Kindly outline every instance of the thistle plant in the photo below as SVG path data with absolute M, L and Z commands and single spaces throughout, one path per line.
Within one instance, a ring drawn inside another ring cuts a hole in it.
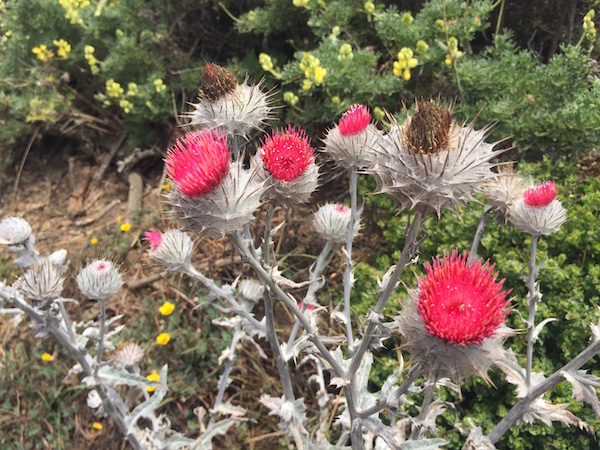
M 2 285 L 0 297 L 14 308 L 26 312 L 39 332 L 53 335 L 78 361 L 92 390 L 90 406 L 112 417 L 134 448 L 212 448 L 211 439 L 247 417 L 244 405 L 235 404 L 230 377 L 239 343 L 247 341 L 261 358 L 272 357 L 278 372 L 282 394 L 264 393 L 259 399 L 299 449 L 437 449 L 447 444 L 435 420 L 451 406 L 441 395 L 442 386 L 460 393 L 462 382 L 476 376 L 491 384 L 489 370 L 500 369 L 517 389 L 518 401 L 488 435 L 468 417 L 464 449 L 491 449 L 514 423 L 562 421 L 589 430 L 589 424 L 541 396 L 564 379 L 573 385 L 575 399 L 590 404 L 598 413 L 600 404 L 595 392 L 598 378 L 579 369 L 600 350 L 600 324 L 591 326 L 592 339 L 586 349 L 552 375 L 533 372 L 533 347 L 548 319 L 536 324 L 535 312 L 543 297 L 537 279 L 541 267 L 536 258 L 537 245 L 541 237 L 560 232 L 567 215 L 550 180 L 527 188 L 520 177 L 493 160 L 502 152 L 486 141 L 489 128 L 477 129 L 475 123 L 461 124 L 454 119 L 452 107 L 436 101 L 420 100 L 403 124 L 388 113 L 391 128 L 385 132 L 374 125 L 368 106 L 353 104 L 324 138 L 322 151 L 349 173 L 349 204 L 324 204 L 314 211 L 312 224 L 323 245 L 303 280 L 286 275 L 285 264 L 272 242 L 283 227 L 273 225 L 275 209 L 306 208 L 318 187 L 319 157 L 305 131 L 293 126 L 273 130 L 255 138 L 259 148 L 252 158 L 242 158 L 240 142 L 261 131 L 270 118 L 268 108 L 257 107 L 257 97 L 268 103 L 260 85 L 239 84 L 226 69 L 208 65 L 202 89 L 207 103 L 232 95 L 236 97 L 220 103 L 221 120 L 191 122 L 196 127 L 166 152 L 165 172 L 174 187 L 167 196 L 173 216 L 184 230 L 148 231 L 149 258 L 170 272 L 181 273 L 204 285 L 211 293 L 210 301 L 222 314 L 214 323 L 232 330 L 232 341 L 218 358 L 222 367 L 215 403 L 210 411 L 200 411 L 202 435 L 194 441 L 170 430 L 168 419 L 155 411 L 166 392 L 166 366 L 155 383 L 139 375 L 140 350 L 127 346 L 107 364 L 103 355 L 112 350 L 109 329 L 115 318 L 106 318 L 105 303 L 123 282 L 116 265 L 104 260 L 89 263 L 76 278 L 82 294 L 97 301 L 101 312 L 97 323 L 70 325 L 60 294 L 63 258 L 41 258 L 34 249 L 31 231 L 21 219 L 11 218 L 0 223 L 1 240 L 20 255 L 20 265 L 29 271 L 33 265 L 47 264 L 11 286 Z M 352 313 L 354 277 L 353 244 L 362 224 L 356 181 L 362 176 L 374 176 L 378 192 L 389 195 L 406 217 L 405 238 L 398 261 L 388 269 L 367 314 L 359 323 Z M 486 215 L 493 212 L 501 223 L 531 236 L 530 262 L 524 279 L 527 292 L 527 316 L 516 309 L 511 289 L 491 261 L 481 261 L 476 252 L 486 226 Z M 414 281 L 406 269 L 418 264 L 419 248 L 429 236 L 424 226 L 426 218 L 439 219 L 472 201 L 480 193 L 489 201 L 469 251 L 458 247 L 424 264 L 424 274 Z M 212 280 L 192 265 L 193 243 L 189 231 L 200 240 L 226 237 L 247 267 L 231 285 Z M 379 392 L 368 391 L 375 351 L 393 337 L 400 342 L 400 366 L 384 382 Z M 344 262 L 343 299 L 329 311 L 322 290 L 327 269 L 340 246 Z M 301 366 L 311 369 L 319 411 L 310 411 L 296 384 L 293 368 Z M 145 401 L 131 410 L 140 393 L 120 398 L 113 387 L 118 384 L 140 389 Z M 295 319 L 290 332 L 277 321 L 276 303 Z M 526 339 L 527 355 L 515 355 L 507 345 L 508 339 Z M 522 317 L 527 336 L 506 325 L 510 314 Z M 385 307 L 393 296 L 403 297 L 400 310 L 390 315 Z M 140 416 L 150 417 L 152 428 L 136 429 Z M 264 212 L 264 231 L 258 236 L 255 218 Z M 92 353 L 85 346 L 91 340 L 97 341 Z M 254 309 L 262 301 L 262 318 Z M 234 94 L 238 88 L 253 95 Z M 150 397 L 145 388 L 156 388 Z

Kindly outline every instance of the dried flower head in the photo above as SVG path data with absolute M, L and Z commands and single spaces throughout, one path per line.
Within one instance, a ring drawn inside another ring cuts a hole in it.
M 459 381 L 476 373 L 486 379 L 487 370 L 502 354 L 502 342 L 510 333 L 504 325 L 509 305 L 508 292 L 502 290 L 503 281 L 496 282 L 497 275 L 487 261 L 483 266 L 480 260 L 471 261 L 465 251 L 461 257 L 456 249 L 451 255 L 446 254 L 443 259 L 434 259 L 433 265 L 425 264 L 426 275 L 419 279 L 417 288 L 410 292 L 410 300 L 405 304 L 401 313 L 396 319 L 399 331 L 404 337 L 404 347 L 416 362 L 421 364 L 425 373 L 436 379 L 450 377 Z
M 566 220 L 566 210 L 556 198 L 557 191 L 555 183 L 550 181 L 544 181 L 524 191 L 523 197 L 511 205 L 508 210 L 509 220 L 516 228 L 529 234 L 538 236 L 543 235 L 549 235 L 559 230 L 562 225 Z
M 168 150 L 165 162 L 165 170 L 179 191 L 187 196 L 194 197 L 207 194 L 218 185 L 229 170 L 230 156 L 226 137 L 216 130 L 205 130 L 188 133 L 183 139 L 177 141 L 174 147 Z
M 345 242 L 350 224 L 351 218 L 351 209 L 346 205 L 337 203 L 335 204 L 328 203 L 320 207 L 313 217 L 313 225 L 318 234 L 324 239 L 330 241 L 340 243 Z M 357 235 L 360 229 L 360 219 L 355 220 L 353 231 L 353 236 Z
M 259 167 L 262 165 L 261 178 L 270 181 L 270 188 L 266 195 L 271 198 L 275 198 L 285 204 L 289 205 L 307 202 L 318 183 L 318 167 L 315 163 L 315 156 L 310 140 L 304 131 L 288 126 L 288 129 L 277 129 L 273 131 L 272 135 L 265 138 L 262 143 L 262 148 L 258 151 Z
M 525 185 L 524 181 L 520 175 L 514 172 L 512 166 L 508 165 L 498 167 L 498 172 L 493 179 L 487 182 L 482 185 L 482 192 L 485 198 L 494 209 L 497 214 L 497 219 L 502 223 L 506 224 L 508 220 L 508 207 L 521 198 L 522 198 L 525 191 Z
M 17 287 L 23 294 L 28 299 L 32 302 L 32 306 L 36 307 L 45 308 L 53 301 L 59 298 L 62 292 L 64 279 L 62 276 L 61 265 L 53 264 L 50 259 L 44 259 L 40 264 L 36 264 L 29 267 L 17 283 Z
M 114 356 L 113 361 L 117 364 L 127 368 L 138 366 L 144 357 L 144 352 L 140 345 L 136 343 L 132 342 L 121 348 Z
M 373 165 L 368 171 L 375 176 L 379 191 L 390 195 L 404 208 L 412 208 L 420 204 L 428 210 L 435 210 L 439 216 L 442 210 L 464 204 L 481 185 L 494 177 L 491 160 L 498 152 L 492 152 L 494 145 L 483 142 L 489 129 L 475 130 L 473 124 L 462 126 L 453 121 L 451 108 L 431 101 L 417 101 L 414 116 L 409 116 L 404 124 L 400 125 L 391 117 L 392 126 L 390 132 L 379 140 L 375 147 Z
M 380 133 L 374 126 L 370 124 L 371 116 L 366 106 L 360 105 L 352 105 L 339 121 L 338 126 L 329 131 L 324 141 L 326 151 L 331 154 L 334 160 L 342 166 L 348 168 L 352 167 L 361 168 L 365 168 L 370 165 L 372 149 L 377 143 L 380 137 Z
M 262 92 L 260 82 L 256 85 L 248 85 L 247 80 L 241 85 L 237 83 L 232 73 L 217 65 L 208 63 L 205 68 L 204 76 L 199 97 L 199 103 L 193 105 L 195 110 L 189 114 L 191 120 L 190 125 L 203 129 L 222 129 L 229 137 L 238 136 L 248 138 L 254 131 L 261 130 L 272 117 L 272 99 L 269 93 Z
M 261 198 L 266 188 L 265 183 L 257 175 L 257 168 L 245 170 L 241 161 L 233 162 L 228 172 L 217 186 L 207 194 L 194 197 L 187 196 L 178 189 L 173 189 L 167 196 L 173 207 L 172 213 L 175 219 L 180 220 L 184 230 L 191 231 L 199 235 L 217 238 L 232 233 L 241 229 L 243 225 L 251 221 L 254 217 L 254 212 L 261 206 Z
M 19 217 L 8 217 L 0 222 L 0 244 L 13 245 L 23 245 L 32 235 L 32 231 L 30 226 L 27 221 Z
M 95 260 L 80 271 L 76 279 L 79 289 L 84 295 L 90 299 L 101 300 L 105 300 L 116 293 L 120 289 L 123 284 L 122 277 L 117 267 L 111 261 L 103 260 Z
M 239 281 L 238 286 L 238 291 L 241 297 L 249 301 L 256 302 L 260 301 L 263 297 L 263 291 L 261 283 L 257 280 L 253 279 L 244 279 Z
M 151 248 L 148 254 L 149 258 L 160 265 L 165 269 L 169 271 L 175 271 L 190 264 L 190 257 L 193 247 L 192 239 L 184 232 L 177 230 L 169 230 L 162 234 L 152 229 L 145 233 L 144 239 L 150 242 Z

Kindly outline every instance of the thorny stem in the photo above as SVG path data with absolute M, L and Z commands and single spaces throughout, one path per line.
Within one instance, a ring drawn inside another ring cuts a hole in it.
M 334 243 L 328 240 L 325 244 L 315 264 L 314 268 L 310 273 L 309 279 L 310 283 L 306 294 L 304 298 L 301 312 L 304 313 L 309 302 L 315 302 L 315 293 L 320 287 L 317 283 L 318 278 L 321 277 L 323 271 L 327 264 L 328 256 Z M 288 350 L 293 343 L 298 332 L 299 331 L 300 323 L 297 318 L 289 337 L 287 346 Z
M 352 253 L 352 249 L 354 234 L 354 225 L 356 220 L 357 200 L 357 183 L 358 175 L 355 168 L 351 167 L 349 170 L 349 189 L 351 200 L 351 215 L 346 240 L 344 284 L 344 311 L 346 335 L 349 352 L 352 353 L 354 346 L 351 318 L 350 303 L 350 298 L 353 282 Z
M 224 299 L 231 305 L 235 312 L 235 313 L 240 315 L 250 322 L 254 327 L 263 332 L 265 331 L 264 326 L 258 320 L 245 310 L 242 307 L 231 294 L 220 287 L 212 280 L 208 278 L 198 271 L 190 264 L 180 270 L 184 273 L 200 282 L 217 296 Z
M 99 369 L 101 365 L 104 351 L 104 338 L 106 330 L 106 299 L 98 300 L 100 311 L 99 315 L 100 327 L 97 347 L 96 358 L 96 365 L 94 375 L 97 378 Z
M 600 352 L 600 339 L 593 342 L 572 360 L 557 371 L 543 382 L 537 385 L 532 389 L 528 391 L 528 394 L 517 402 L 506 415 L 487 436 L 487 437 L 494 445 L 522 415 L 526 412 L 533 401 L 544 394 L 548 390 L 552 389 L 566 379 L 561 373 L 574 373 L 586 363 Z
M 425 389 L 424 399 L 423 400 L 420 411 L 415 423 L 413 425 L 414 427 L 411 434 L 411 440 L 417 440 L 420 434 L 422 422 L 426 419 L 429 409 L 432 402 L 435 389 L 435 383 L 430 383 Z
M 109 395 L 105 386 L 96 378 L 95 373 L 82 352 L 80 351 L 75 342 L 71 341 L 69 336 L 48 321 L 36 311 L 27 304 L 22 302 L 17 298 L 6 293 L 0 290 L 0 296 L 6 301 L 14 305 L 39 324 L 47 326 L 51 333 L 59 343 L 81 366 L 86 375 L 94 378 L 97 384 L 94 387 L 102 400 L 106 412 L 110 415 L 121 432 L 126 438 L 131 446 L 135 450 L 142 450 L 142 446 L 137 439 L 134 434 L 128 434 L 128 429 L 123 417 L 118 411 Z
M 263 248 L 262 253 L 264 264 L 269 267 L 270 264 L 271 238 L 271 226 L 272 220 L 274 213 L 274 209 L 273 204 L 269 203 L 266 214 L 265 221 L 265 228 L 264 233 Z
M 528 264 L 529 273 L 526 285 L 528 289 L 528 319 L 527 324 L 528 332 L 527 349 L 526 372 L 526 385 L 529 390 L 531 382 L 533 351 L 535 324 L 535 315 L 538 303 L 540 299 L 539 294 L 539 290 L 536 284 L 536 280 L 540 267 L 536 265 L 536 256 L 539 237 L 538 235 L 532 235 L 531 239 L 530 256 L 530 260 Z
M 329 351 L 318 337 L 316 331 L 306 317 L 298 308 L 296 302 L 277 285 L 269 274 L 265 270 L 247 246 L 239 231 L 228 236 L 243 259 L 254 269 L 257 275 L 286 306 L 297 318 L 300 322 L 301 326 L 305 329 L 309 336 L 309 340 L 317 347 L 321 356 L 331 367 L 338 376 L 345 377 L 344 371 L 337 363 Z
M 373 318 L 380 316 L 404 269 L 407 264 L 417 251 L 420 244 L 416 240 L 417 235 L 423 221 L 424 213 L 423 209 L 416 209 L 414 215 L 412 222 L 407 227 L 406 236 L 401 255 L 394 270 L 391 275 L 372 313 Z M 377 324 L 377 320 L 369 320 L 362 339 L 358 348 L 352 356 L 352 360 L 344 378 L 350 378 L 350 383 L 346 390 L 346 396 L 353 395 L 355 390 L 356 373 L 361 361 L 369 347 L 371 339 L 374 334 Z M 357 438 L 362 435 L 361 426 L 359 422 L 355 428 L 354 419 L 357 413 L 353 409 L 354 405 L 348 401 L 348 408 L 352 424 L 352 450 L 362 450 L 362 436 L 360 442 L 356 442 Z
M 65 307 L 63 301 L 58 301 L 59 306 L 63 320 L 65 326 L 69 334 L 70 339 L 73 343 L 77 344 L 77 341 L 74 333 L 73 328 L 67 314 L 66 308 Z
M 470 253 L 469 265 L 471 266 L 477 258 L 477 250 L 484 231 L 486 227 L 487 221 L 487 216 L 489 212 L 494 208 L 488 205 L 484 210 L 480 218 L 479 224 L 474 237 Z

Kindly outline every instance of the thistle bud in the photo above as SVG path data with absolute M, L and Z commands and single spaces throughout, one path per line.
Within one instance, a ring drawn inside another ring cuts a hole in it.
M 144 356 L 143 350 L 139 344 L 135 343 L 129 343 L 118 351 L 114 356 L 113 361 L 117 364 L 122 366 L 126 368 L 130 368 L 138 365 L 142 360 Z
M 249 301 L 256 302 L 260 301 L 263 297 L 263 291 L 261 283 L 256 280 L 252 279 L 243 279 L 238 284 L 238 291 L 240 296 Z
M 544 181 L 528 189 L 524 193 L 522 198 L 513 203 L 508 209 L 509 219 L 514 226 L 518 229 L 534 236 L 549 235 L 559 230 L 562 225 L 566 220 L 566 210 L 556 198 L 557 191 L 555 183 L 550 181 Z
M 44 309 L 51 302 L 60 297 L 62 292 L 64 279 L 61 275 L 61 270 L 62 266 L 58 266 L 48 259 L 44 259 L 42 263 L 30 266 L 23 275 L 17 282 L 17 287 L 23 294 L 28 299 L 32 302 L 32 306 Z
M 150 242 L 151 248 L 148 254 L 149 258 L 169 271 L 175 271 L 190 264 L 190 257 L 193 247 L 192 239 L 186 233 L 176 230 L 170 230 L 162 234 L 154 230 L 149 230 L 145 235 L 144 239 Z
M 106 300 L 120 289 L 123 284 L 122 277 L 118 269 L 112 262 L 105 260 L 95 260 L 80 271 L 76 279 L 80 291 L 88 298 L 101 301 Z
M 10 246 L 21 245 L 25 244 L 32 236 L 32 230 L 28 222 L 21 218 L 17 217 L 10 217 L 0 221 L 0 244 L 5 244 Z
M 338 243 L 345 242 L 350 224 L 351 218 L 351 209 L 343 204 L 332 204 L 328 203 L 320 207 L 313 217 L 313 225 L 318 234 L 324 239 L 330 241 Z M 357 235 L 360 229 L 360 220 L 355 220 L 353 231 L 353 236 Z

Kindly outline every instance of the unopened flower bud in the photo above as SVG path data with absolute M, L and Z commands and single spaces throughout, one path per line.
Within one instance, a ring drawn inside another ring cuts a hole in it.
M 52 301 L 60 297 L 62 292 L 64 279 L 61 275 L 61 267 L 54 264 L 49 259 L 45 259 L 41 264 L 30 266 L 19 280 L 17 284 L 18 289 L 32 302 L 32 306 L 37 307 L 44 308 Z
M 545 181 L 533 187 L 528 189 L 524 192 L 523 197 L 510 206 L 508 210 L 509 219 L 514 226 L 518 229 L 534 236 L 549 235 L 559 230 L 562 225 L 566 220 L 566 210 L 556 198 L 557 191 L 555 183 L 550 181 Z
M 151 244 L 151 248 L 148 254 L 151 260 L 159 264 L 165 269 L 169 271 L 175 271 L 189 264 L 193 245 L 191 238 L 186 233 L 176 230 L 169 230 L 162 234 L 154 230 L 149 230 L 145 235 L 144 240 L 148 240 Z
M 105 260 L 95 260 L 80 271 L 76 279 L 79 289 L 84 295 L 90 299 L 101 300 L 105 300 L 117 292 L 123 284 L 122 277 L 118 269 L 112 262 Z
M 5 244 L 10 246 L 23 244 L 30 238 L 32 231 L 28 222 L 21 218 L 17 217 L 10 217 L 0 221 L 0 244 Z
M 340 243 L 345 242 L 350 224 L 351 218 L 351 209 L 343 204 L 332 204 L 328 203 L 320 207 L 313 217 L 313 225 L 318 234 L 324 239 L 330 241 Z M 360 229 L 360 220 L 357 218 L 354 223 L 353 236 L 357 235 Z
M 138 365 L 142 360 L 144 356 L 143 350 L 139 344 L 135 343 L 129 343 L 124 347 L 119 350 L 115 355 L 113 359 L 114 362 L 126 368 L 130 368 Z
M 263 297 L 263 291 L 261 283 L 256 280 L 252 279 L 243 279 L 238 284 L 238 289 L 240 296 L 247 300 L 254 302 L 260 301 Z

